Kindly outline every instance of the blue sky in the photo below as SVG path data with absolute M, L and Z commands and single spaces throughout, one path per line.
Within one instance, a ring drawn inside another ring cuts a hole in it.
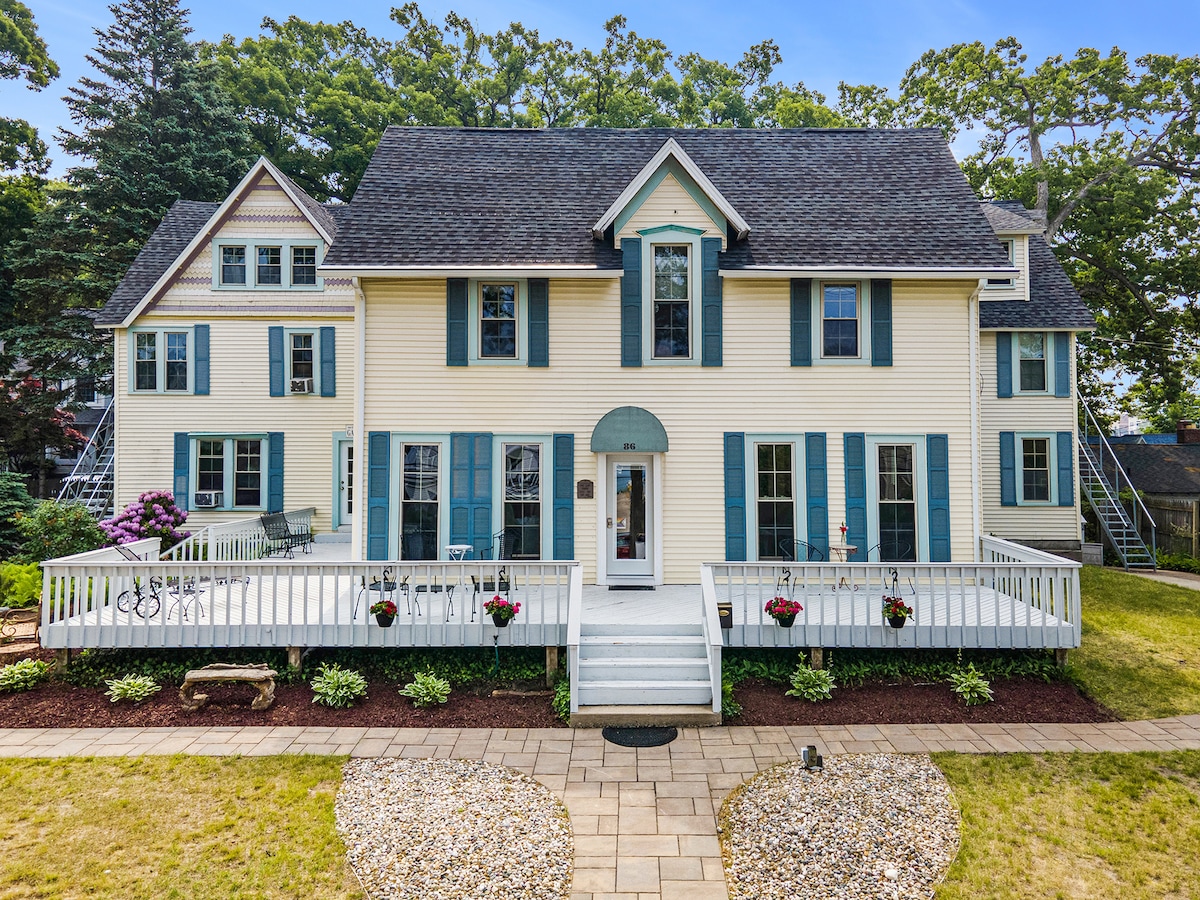
M 834 98 L 839 80 L 895 86 L 910 63 L 926 50 L 977 39 L 990 43 L 1004 36 L 1016 35 L 1034 63 L 1054 54 L 1071 55 L 1081 46 L 1120 47 L 1134 57 L 1146 52 L 1200 54 L 1200 0 L 1148 0 L 1135 4 L 1110 0 L 894 0 L 889 2 L 780 0 L 665 0 L 635 4 L 516 0 L 422 0 L 421 9 L 437 22 L 451 9 L 470 18 L 480 30 L 494 31 L 515 20 L 538 30 L 543 39 L 560 36 L 583 48 L 602 44 L 604 20 L 617 13 L 626 14 L 631 28 L 644 36 L 661 38 L 675 54 L 694 52 L 734 63 L 750 45 L 771 37 L 780 46 L 784 61 L 774 75 L 787 83 L 802 81 Z M 106 4 L 92 0 L 24 0 L 34 12 L 41 33 L 63 74 L 40 94 L 8 82 L 0 84 L 0 111 L 32 122 L 52 148 L 53 172 L 59 175 L 71 162 L 52 141 L 57 128 L 69 123 L 62 95 L 90 69 L 84 57 L 95 44 L 93 29 L 106 27 L 112 19 Z M 226 33 L 241 37 L 257 34 L 263 17 L 350 20 L 386 38 L 399 31 L 387 16 L 393 3 L 346 0 L 334 6 L 314 0 L 251 2 L 191 0 L 194 38 L 216 40 Z

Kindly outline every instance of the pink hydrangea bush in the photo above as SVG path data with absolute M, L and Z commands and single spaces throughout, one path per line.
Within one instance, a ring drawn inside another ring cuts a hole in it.
M 125 544 L 152 537 L 160 538 L 163 553 L 190 535 L 190 532 L 180 530 L 189 513 L 177 507 L 172 492 L 155 490 L 142 493 L 135 502 L 129 504 L 112 518 L 101 522 L 100 527 L 106 534 L 111 545 Z

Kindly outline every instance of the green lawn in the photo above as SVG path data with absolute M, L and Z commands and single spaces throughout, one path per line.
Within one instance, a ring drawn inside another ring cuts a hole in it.
M 1084 566 L 1081 576 L 1082 608 L 1082 646 L 1069 654 L 1069 674 L 1089 695 L 1129 720 L 1200 713 L 1200 591 L 1176 587 L 1122 572 Z
M 282 756 L 259 758 L 155 757 L 111 759 L 0 760 L 0 900 L 23 898 L 186 898 L 190 900 L 229 900 L 233 898 L 313 898 L 345 900 L 362 896 L 345 860 L 343 846 L 335 831 L 333 805 L 340 782 L 342 758 Z
M 963 816 L 962 847 L 937 895 L 938 900 L 1020 900 L 1031 898 L 1153 900 L 1200 897 L 1200 750 L 1165 753 L 1005 755 L 934 754 L 934 760 L 950 781 Z

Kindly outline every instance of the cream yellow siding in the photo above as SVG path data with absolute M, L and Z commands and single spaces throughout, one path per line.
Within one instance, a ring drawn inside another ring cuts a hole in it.
M 668 174 L 616 234 L 616 244 L 619 248 L 622 237 L 637 237 L 639 230 L 670 224 L 702 229 L 705 236 L 720 237 L 724 239 L 726 235 L 693 198 L 673 174 Z
M 982 332 L 981 337 L 981 402 L 982 524 L 983 532 L 1018 541 L 1078 541 L 1080 537 L 1080 519 L 1077 460 L 1072 460 L 1075 477 L 1075 505 L 1066 507 L 1001 506 L 999 432 L 1056 432 L 1076 430 L 1075 359 L 1072 351 L 1071 368 L 1072 395 L 1064 398 L 1047 395 L 1019 395 L 1007 398 L 997 397 L 996 332 Z M 1017 366 L 1014 358 L 1013 378 L 1017 378 Z M 1053 370 L 1046 373 L 1053 378 Z
M 1014 277 L 1012 286 L 986 286 L 981 295 L 981 302 L 1017 300 L 1030 300 L 1028 236 L 1021 234 L 999 234 L 1000 239 L 1013 240 L 1013 265 L 1021 271 Z
M 659 417 L 671 445 L 663 460 L 663 544 L 666 582 L 694 583 L 700 562 L 725 559 L 723 434 L 730 431 L 765 434 L 824 432 L 827 437 L 830 540 L 838 539 L 838 525 L 845 517 L 844 432 L 896 435 L 948 434 L 949 441 L 951 534 L 954 560 L 973 560 L 976 540 L 972 527 L 968 298 L 976 282 L 895 282 L 893 294 L 894 366 L 880 367 L 858 364 L 790 367 L 788 280 L 735 280 L 724 282 L 724 365 L 718 368 L 656 366 L 620 367 L 620 294 L 617 280 L 554 280 L 549 284 L 550 368 L 475 365 L 446 367 L 446 284 L 444 280 L 368 280 L 363 284 L 367 302 L 364 403 L 367 431 L 444 433 L 474 431 L 508 434 L 575 433 L 575 479 L 598 482 L 597 457 L 588 448 L 592 431 L 600 417 L 620 405 L 641 406 Z M 575 501 L 575 549 L 589 579 L 596 577 L 598 498 Z M 798 494 L 798 518 L 803 519 L 803 492 Z

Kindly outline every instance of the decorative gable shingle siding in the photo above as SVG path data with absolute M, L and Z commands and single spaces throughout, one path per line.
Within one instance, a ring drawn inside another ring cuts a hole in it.
M 500 130 L 388 127 L 359 186 L 326 264 L 333 267 L 433 267 L 555 265 L 621 269 L 620 246 L 592 239 L 589 229 L 668 139 L 673 137 L 751 227 L 749 239 L 731 244 L 720 260 L 724 269 L 758 266 L 1007 267 L 1007 259 L 942 136 L 935 130 L 868 130 L 608 129 Z

